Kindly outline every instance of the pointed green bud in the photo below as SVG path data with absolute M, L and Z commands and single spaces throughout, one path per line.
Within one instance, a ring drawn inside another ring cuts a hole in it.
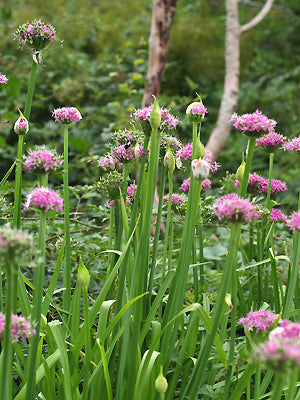
M 80 260 L 78 270 L 78 279 L 80 286 L 81 284 L 82 289 L 87 289 L 90 281 L 90 278 L 89 273 L 87 269 L 84 265 L 80 256 Z
M 198 136 L 195 143 L 195 158 L 204 158 L 205 154 L 205 150 L 204 146 L 200 140 L 200 139 Z
M 236 178 L 240 183 L 241 184 L 242 184 L 245 170 L 245 166 L 246 164 L 244 160 L 243 160 L 239 167 L 238 168 L 236 172 Z
M 167 391 L 168 385 L 167 379 L 163 376 L 162 367 L 161 365 L 160 370 L 160 372 L 158 376 L 155 381 L 155 387 L 157 391 L 159 394 L 163 394 Z
M 169 146 L 168 145 L 166 154 L 164 158 L 164 166 L 169 169 L 167 170 L 172 173 L 173 173 L 175 169 L 175 159 L 171 150 Z
M 150 123 L 152 130 L 155 130 L 159 128 L 161 121 L 161 114 L 159 105 L 155 97 L 156 96 L 153 96 L 155 100 L 154 101 L 153 108 L 150 117 Z

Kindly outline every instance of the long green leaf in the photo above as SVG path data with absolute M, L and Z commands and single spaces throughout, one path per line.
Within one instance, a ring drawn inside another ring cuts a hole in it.
M 9 169 L 5 175 L 2 179 L 0 183 L 0 191 L 2 191 L 7 180 L 16 164 L 16 160 L 15 160 L 12 165 Z

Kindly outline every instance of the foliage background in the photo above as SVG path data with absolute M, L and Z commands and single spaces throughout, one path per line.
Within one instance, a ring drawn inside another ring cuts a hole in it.
M 36 144 L 45 144 L 62 152 L 62 135 L 58 126 L 52 122 L 51 113 L 53 108 L 67 105 L 76 106 L 84 116 L 82 122 L 72 129 L 70 154 L 72 171 L 69 182 L 74 185 L 93 183 L 100 172 L 95 161 L 106 150 L 111 133 L 116 129 L 128 127 L 128 117 L 135 107 L 140 107 L 147 66 L 147 42 L 150 28 L 152 4 L 151 0 L 97 0 L 54 0 L 50 2 L 39 0 L 7 0 L 2 3 L 0 11 L 0 71 L 8 76 L 10 82 L 0 91 L 0 175 L 2 176 L 15 157 L 17 139 L 13 131 L 13 124 L 17 117 L 17 107 L 24 108 L 31 57 L 29 50 L 19 51 L 12 35 L 18 25 L 36 18 L 41 18 L 53 24 L 56 28 L 59 40 L 63 40 L 63 48 L 58 42 L 43 53 L 43 57 L 46 67 L 38 69 L 37 83 L 31 118 L 31 128 L 26 140 L 26 148 Z M 216 120 L 223 87 L 224 63 L 225 1 L 207 0 L 179 0 L 170 40 L 169 55 L 163 79 L 160 105 L 168 108 L 183 121 L 177 133 L 185 143 L 191 139 L 191 130 L 184 117 L 186 107 L 193 99 L 196 92 L 200 93 L 209 111 L 208 117 L 202 129 L 202 141 L 206 142 Z M 300 67 L 300 4 L 294 0 L 276 0 L 274 7 L 262 23 L 241 37 L 241 74 L 238 113 L 252 112 L 259 107 L 268 117 L 278 120 L 278 132 L 290 137 L 299 136 L 299 98 L 298 94 Z M 216 184 L 225 171 L 234 172 L 239 165 L 245 140 L 234 130 L 219 161 L 223 167 L 214 178 Z M 296 203 L 299 169 L 289 157 L 281 152 L 280 159 L 276 161 L 275 176 L 288 182 L 290 192 L 287 202 L 292 206 Z M 264 2 L 245 0 L 240 2 L 240 24 L 249 21 L 259 10 Z M 267 168 L 267 157 L 262 153 L 254 159 L 254 169 L 262 175 Z

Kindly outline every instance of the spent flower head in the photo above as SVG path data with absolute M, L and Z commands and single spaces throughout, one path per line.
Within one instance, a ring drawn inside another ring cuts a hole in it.
M 234 127 L 242 132 L 248 136 L 253 137 L 259 137 L 265 133 L 269 132 L 273 132 L 277 122 L 274 120 L 267 118 L 262 112 L 257 109 L 254 113 L 250 113 L 244 114 L 240 116 L 235 113 L 233 114 L 230 121 L 232 122 Z
M 282 135 L 275 132 L 270 132 L 266 134 L 257 139 L 256 140 L 256 146 L 261 148 L 265 150 L 265 151 L 269 153 L 273 153 L 284 145 L 286 139 L 287 138 Z
M 0 84 L 7 84 L 8 80 L 8 79 L 5 74 L 0 73 Z
M 24 206 L 24 210 L 28 210 L 32 207 L 47 211 L 52 210 L 56 212 L 61 212 L 63 209 L 63 201 L 58 193 L 50 189 L 42 187 L 40 188 L 38 187 L 28 194 Z
M 48 150 L 44 148 L 29 149 L 28 155 L 24 157 L 24 161 L 23 166 L 26 171 L 30 172 L 43 173 L 47 173 L 50 171 L 56 171 L 61 168 L 63 160 L 62 156 L 57 154 L 56 150 Z
M 79 122 L 82 118 L 81 114 L 80 113 L 77 108 L 73 107 L 61 107 L 63 108 L 58 108 L 53 110 L 52 115 L 55 121 L 55 122 L 59 122 L 65 125 L 67 125 L 75 121 Z
M 54 27 L 50 24 L 42 22 L 41 19 L 36 19 L 30 23 L 26 23 L 19 26 L 16 30 L 14 35 L 14 39 L 18 41 L 21 49 L 23 49 L 23 45 L 27 45 L 37 51 L 39 51 L 46 47 L 48 44 L 53 42 L 56 38 L 56 32 Z
M 215 202 L 213 209 L 219 220 L 230 220 L 233 222 L 241 221 L 239 222 L 250 222 L 255 223 L 259 217 L 259 214 L 254 204 L 245 199 L 241 198 L 240 196 L 235 193 L 231 193 L 223 196 Z
M 11 338 L 12 342 L 16 342 L 20 339 L 26 339 L 35 335 L 37 333 L 36 332 L 31 322 L 23 317 L 18 315 L 12 314 L 11 317 Z M 1 312 L 0 313 L 0 338 L 4 338 L 5 327 L 5 323 L 6 319 L 5 315 Z

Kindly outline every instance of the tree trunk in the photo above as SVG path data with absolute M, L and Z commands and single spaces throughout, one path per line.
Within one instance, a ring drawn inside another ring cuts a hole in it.
M 161 82 L 168 53 L 168 46 L 171 27 L 174 20 L 177 0 L 153 0 L 153 5 L 151 27 L 148 43 L 149 43 L 148 68 L 146 79 L 142 104 L 143 107 L 153 103 L 153 94 L 157 97 L 159 96 L 161 86 Z

